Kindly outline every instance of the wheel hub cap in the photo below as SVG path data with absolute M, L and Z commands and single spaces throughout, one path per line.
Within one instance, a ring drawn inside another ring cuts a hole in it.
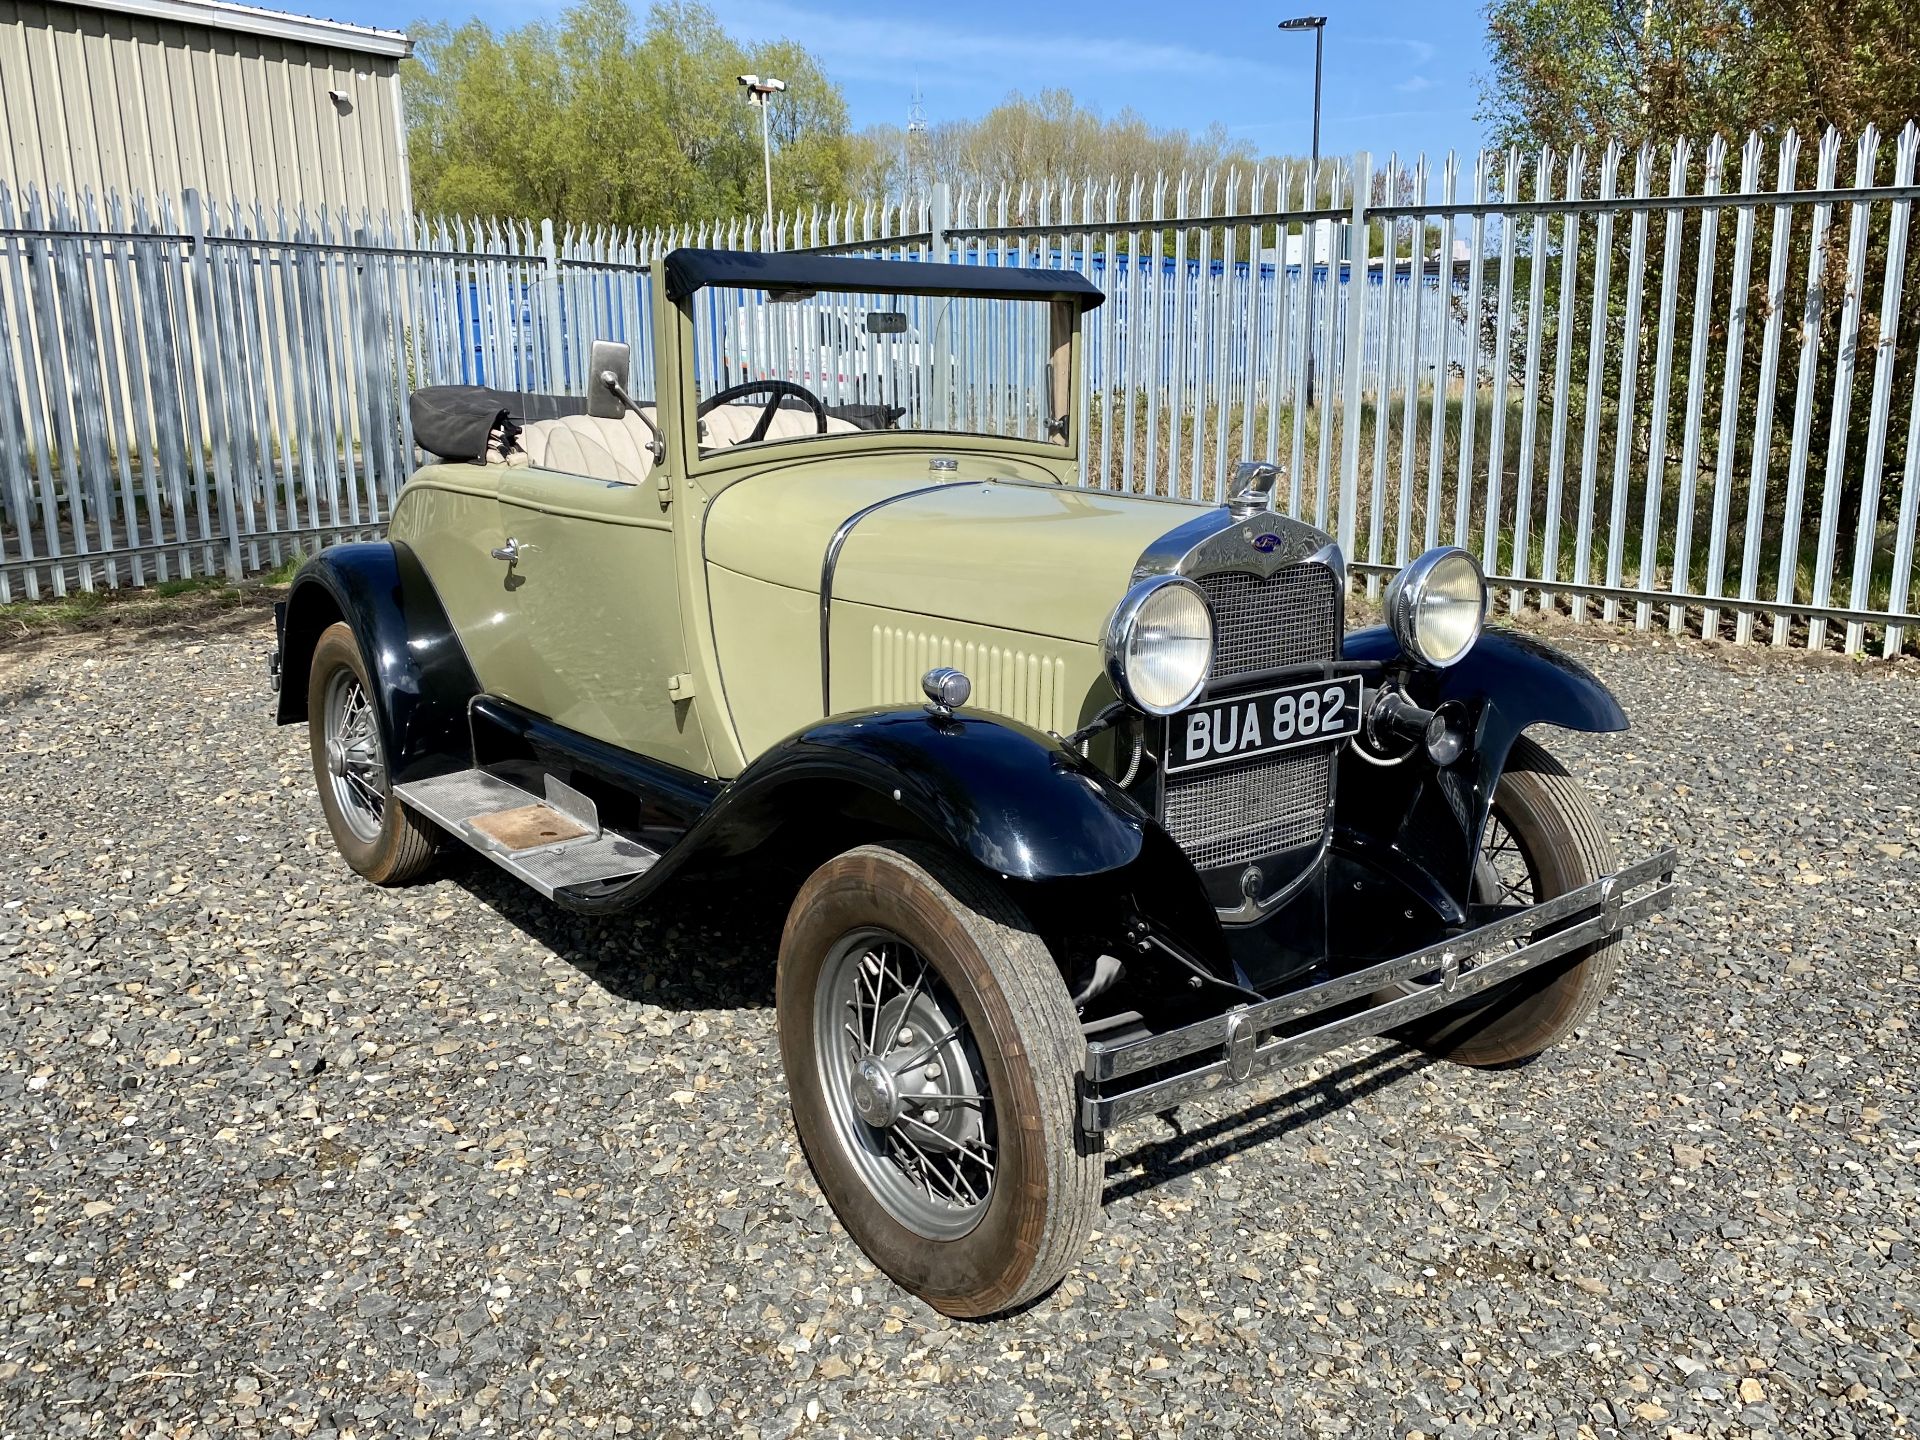
M 894 1074 L 877 1060 L 870 1057 L 861 1061 L 855 1066 L 850 1083 L 850 1097 L 856 1113 L 869 1125 L 882 1127 L 894 1124 L 902 1111 Z
M 330 773 L 336 777 L 343 777 L 347 770 L 346 748 L 343 740 L 339 736 L 329 737 L 327 744 L 327 762 Z

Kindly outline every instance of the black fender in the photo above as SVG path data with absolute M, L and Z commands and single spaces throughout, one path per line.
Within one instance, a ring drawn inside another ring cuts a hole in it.
M 963 713 L 941 718 L 926 710 L 880 708 L 840 715 L 803 729 L 756 758 L 726 789 L 684 842 L 717 855 L 744 853 L 815 797 L 837 793 L 839 809 L 858 797 L 865 812 L 891 820 L 892 828 L 942 841 L 1002 878 L 1027 881 L 1087 876 L 1121 869 L 1140 857 L 1150 820 L 1135 801 L 1086 760 L 1068 751 L 1051 737 L 1008 719 Z
M 1210 962 L 1224 966 L 1219 928 L 1199 877 L 1171 837 L 1114 780 L 1053 737 L 1009 719 L 965 712 L 943 718 L 923 708 L 882 708 L 846 713 L 809 725 L 754 759 L 648 873 L 615 894 L 568 899 L 575 908 L 603 911 L 635 904 L 675 874 L 749 855 L 771 842 L 780 853 L 823 859 L 837 846 L 883 835 L 923 838 L 956 851 L 1014 888 L 1018 901 L 1037 924 L 1120 930 L 1129 913 L 1147 914 Z
M 467 704 L 480 691 L 473 670 L 425 570 L 403 541 L 336 544 L 304 564 L 293 579 L 281 624 L 277 721 L 282 724 L 304 722 L 308 711 L 307 688 L 313 650 L 327 627 L 342 620 L 352 628 L 375 684 L 375 705 L 391 781 L 401 783 L 466 768 L 472 763 Z
M 1459 663 L 1442 671 L 1410 663 L 1387 627 L 1373 627 L 1347 635 L 1343 655 L 1349 661 L 1377 661 L 1417 704 L 1429 710 L 1449 701 L 1461 710 L 1474 740 L 1459 762 L 1436 768 L 1419 747 L 1401 764 L 1385 767 L 1370 764 L 1350 746 L 1341 760 L 1336 809 L 1337 843 L 1350 863 L 1394 875 L 1398 888 L 1392 899 L 1370 894 L 1371 908 L 1404 902 L 1452 926 L 1463 923 L 1490 800 L 1516 739 L 1535 724 L 1596 733 L 1626 730 L 1628 718 L 1607 688 L 1578 661 L 1531 637 L 1508 630 L 1487 630 Z M 1365 889 L 1346 883 L 1335 887 L 1336 895 Z

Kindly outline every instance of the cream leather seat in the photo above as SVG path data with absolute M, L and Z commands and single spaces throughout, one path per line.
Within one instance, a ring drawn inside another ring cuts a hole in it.
M 764 410 L 764 402 L 756 398 L 741 403 L 721 405 L 702 418 L 702 448 L 708 450 L 728 447 L 741 443 L 754 431 Z M 775 411 L 764 438 L 768 441 L 807 437 L 819 433 L 818 419 L 810 408 L 781 407 Z M 859 429 L 851 422 L 829 415 L 826 421 L 826 433 L 845 433 Z
M 638 485 L 644 482 L 654 465 L 651 449 L 652 433 L 640 418 L 629 412 L 617 419 L 572 415 L 526 424 L 517 439 L 531 466 L 624 485 Z M 643 407 L 648 419 L 654 418 L 653 407 Z
M 530 466 L 623 485 L 640 485 L 653 469 L 652 432 L 640 418 L 629 412 L 616 419 L 574 415 L 529 423 L 519 431 L 518 443 Z M 759 402 L 721 406 L 702 419 L 702 449 L 736 446 L 752 433 L 764 408 Z M 783 408 L 775 412 L 765 439 L 803 438 L 818 433 L 818 421 L 810 409 Z M 849 421 L 828 416 L 827 433 L 845 433 L 859 429 Z M 655 419 L 654 407 L 642 407 L 647 419 Z

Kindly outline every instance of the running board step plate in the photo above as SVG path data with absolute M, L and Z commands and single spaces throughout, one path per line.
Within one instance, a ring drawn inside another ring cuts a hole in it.
M 545 800 L 477 768 L 401 785 L 393 793 L 406 805 L 550 899 L 559 890 L 641 875 L 658 861 L 658 853 L 629 838 L 602 830 L 591 801 L 549 777 Z M 557 838 L 546 841 L 543 831 Z

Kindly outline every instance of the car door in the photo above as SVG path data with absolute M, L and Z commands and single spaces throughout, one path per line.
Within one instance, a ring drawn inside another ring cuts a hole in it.
M 584 735 L 699 773 L 712 774 L 710 755 L 695 708 L 669 691 L 688 668 L 676 573 L 672 522 L 652 484 L 630 486 L 535 468 L 520 468 L 502 483 L 499 496 L 503 547 L 510 539 L 514 552 L 507 594 L 523 660 L 508 697 Z

